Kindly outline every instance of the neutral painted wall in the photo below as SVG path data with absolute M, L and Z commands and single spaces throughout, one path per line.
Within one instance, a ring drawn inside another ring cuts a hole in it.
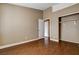
M 51 22 L 52 24 L 51 33 L 52 31 L 51 35 L 52 39 L 58 40 L 58 17 L 59 17 L 71 14 L 78 13 L 79 13 L 79 4 L 74 4 L 76 5 L 73 5 L 69 7 L 63 9 L 55 12 L 53 12 L 52 21 Z M 78 43 L 76 41 L 73 42 Z
M 37 38 L 38 36 L 38 19 L 42 19 L 43 17 L 43 12 L 41 10 L 37 10 L 35 9 L 22 7 L 14 5 L 6 4 L 0 4 L 0 36 L 1 40 L 0 38 L 0 44 L 3 45 L 12 44 L 12 43 L 24 41 Z
M 44 20 L 49 19 L 51 19 L 52 15 L 52 7 L 50 7 L 46 9 L 43 11 L 43 18 Z

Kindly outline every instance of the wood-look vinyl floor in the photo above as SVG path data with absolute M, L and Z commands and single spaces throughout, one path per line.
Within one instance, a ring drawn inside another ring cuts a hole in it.
M 40 40 L 35 41 L 23 44 L 12 47 L 3 49 L 0 50 L 0 55 L 79 55 L 79 44 L 76 44 L 62 41 L 60 44 L 56 43 L 57 42 L 50 41 L 50 44 L 48 46 L 44 44 L 44 39 L 40 39 Z

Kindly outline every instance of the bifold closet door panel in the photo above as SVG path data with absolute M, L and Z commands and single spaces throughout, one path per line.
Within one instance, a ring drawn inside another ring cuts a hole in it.
M 77 37 L 77 41 L 79 44 L 79 20 L 78 20 L 76 25 L 76 29 Z
M 73 23 L 73 21 L 69 22 L 66 22 L 62 23 L 61 32 L 61 40 L 72 42 L 76 42 L 75 41 L 77 38 L 76 27 Z

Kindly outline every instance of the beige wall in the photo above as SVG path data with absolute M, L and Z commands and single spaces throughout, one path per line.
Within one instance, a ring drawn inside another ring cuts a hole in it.
M 37 38 L 38 36 L 38 30 L 37 32 L 38 28 L 38 19 L 42 18 L 41 19 L 43 18 L 43 12 L 42 11 L 30 8 L 27 8 L 13 5 L 7 4 L 0 4 L 0 35 L 1 33 L 0 37 L 1 39 L 0 40 L 0 44 L 3 45 L 11 44 L 12 43 L 24 41 Z
M 51 19 L 52 15 L 52 7 L 51 7 L 47 8 L 47 9 L 43 11 L 43 18 L 44 20 L 49 19 Z
M 78 13 L 79 13 L 79 4 L 77 4 L 72 6 L 71 6 L 58 11 L 54 12 L 53 11 L 52 22 L 51 20 L 52 26 L 51 30 L 52 34 L 51 35 L 52 39 L 58 40 L 58 17 L 59 17 L 71 14 Z

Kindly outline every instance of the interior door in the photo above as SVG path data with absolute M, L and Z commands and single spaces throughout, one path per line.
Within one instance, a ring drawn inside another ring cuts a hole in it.
M 38 22 L 38 34 L 39 38 L 44 38 L 44 23 L 43 19 L 39 19 Z
M 44 36 L 47 37 L 48 37 L 48 22 L 47 20 L 44 24 Z

